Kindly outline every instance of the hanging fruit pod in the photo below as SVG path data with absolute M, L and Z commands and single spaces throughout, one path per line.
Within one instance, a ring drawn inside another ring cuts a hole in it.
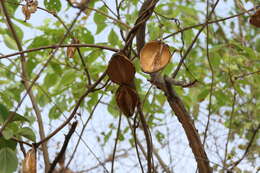
M 250 18 L 249 23 L 250 21 L 250 24 L 254 25 L 256 27 L 260 28 L 260 9 L 258 9 L 255 14 L 253 14 Z
M 35 149 L 30 149 L 26 154 L 26 156 L 23 162 L 22 167 L 22 171 L 23 169 L 22 173 L 36 173 L 36 153 Z
M 118 106 L 125 116 L 126 115 L 127 117 L 131 117 L 133 114 L 138 103 L 138 96 L 135 90 L 127 86 L 123 85 L 121 85 L 118 89 L 116 93 L 116 101 Z
M 147 43 L 146 43 L 142 49 L 141 48 L 140 57 L 140 62 L 142 70 L 146 73 L 151 73 L 156 72 L 164 68 L 169 62 L 171 58 L 171 53 L 169 49 L 169 46 L 161 41 L 152 41 Z
M 111 81 L 118 84 L 124 84 L 128 85 L 131 84 L 134 78 L 135 74 L 135 68 L 131 61 L 123 54 L 121 53 L 117 53 L 115 54 L 114 54 L 109 62 L 109 64 L 107 68 L 107 73 Z

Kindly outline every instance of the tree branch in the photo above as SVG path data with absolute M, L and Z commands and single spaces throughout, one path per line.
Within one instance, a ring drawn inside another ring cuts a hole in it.
M 184 105 L 182 101 L 177 94 L 173 89 L 170 82 L 165 77 L 164 81 L 157 76 L 157 78 L 152 78 L 151 82 L 164 92 L 166 96 L 170 106 L 175 113 L 179 121 L 182 125 L 183 127 L 189 142 L 189 144 L 191 148 L 198 165 L 199 171 L 201 173 L 209 173 L 213 172 L 209 165 L 209 161 L 198 133 L 197 130 L 192 122 L 191 118 Z M 157 79 L 159 78 L 160 80 Z
M 23 83 L 26 90 L 30 98 L 33 108 L 35 112 L 39 129 L 39 134 L 41 139 L 44 139 L 45 137 L 44 127 L 43 125 L 42 116 L 40 112 L 40 110 L 38 106 L 35 98 L 33 94 L 32 90 L 30 90 L 30 85 L 28 82 L 28 78 L 26 67 L 26 59 L 23 53 L 21 55 L 21 61 L 22 77 Z M 6 6 L 5 8 L 5 4 L 2 0 L 1 2 L 1 7 L 6 18 L 7 24 L 13 36 L 19 51 L 23 51 L 23 49 L 21 43 L 13 26 L 12 22 L 10 18 Z M 49 166 L 49 156 L 47 147 L 47 143 L 43 143 L 42 146 L 44 159 L 45 167 L 45 172 L 46 172 Z M 13 119 L 13 116 L 10 116 L 10 119 Z M 13 115 L 15 114 L 10 114 Z
M 54 160 L 50 166 L 50 170 L 49 168 L 48 173 L 52 173 L 55 168 L 57 164 L 62 158 L 62 157 L 66 157 L 64 156 L 65 154 L 65 152 L 67 148 L 69 141 L 72 135 L 75 131 L 76 127 L 78 123 L 76 120 L 74 123 L 73 121 L 73 123 L 70 130 L 66 136 L 65 135 L 65 139 L 62 147 L 59 153 Z
M 260 129 L 260 125 L 258 125 L 258 127 L 254 130 L 253 131 L 253 135 L 250 140 L 243 155 L 240 159 L 235 162 L 234 163 L 232 167 L 231 166 L 231 170 L 233 170 L 246 156 L 249 151 L 249 150 L 253 143 L 259 129 Z
M 10 54 L 6 55 L 0 56 L 0 59 L 2 59 L 26 53 L 34 52 L 36 51 L 48 49 L 54 49 L 66 47 L 87 47 L 98 48 L 108 50 L 115 52 L 117 52 L 120 50 L 115 48 L 114 48 L 101 45 L 89 44 L 56 44 L 58 45 L 53 45 L 45 46 L 37 48 L 33 48 L 31 49 L 25 50 Z

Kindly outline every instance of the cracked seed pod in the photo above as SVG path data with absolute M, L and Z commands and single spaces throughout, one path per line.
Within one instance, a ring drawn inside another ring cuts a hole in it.
M 109 62 L 109 64 L 107 68 L 107 73 L 111 81 L 118 84 L 124 84 L 128 85 L 131 84 L 134 78 L 135 74 L 135 68 L 131 61 L 124 55 L 120 53 L 115 53 L 117 54 L 114 54 Z
M 255 26 L 256 27 L 260 28 L 260 9 L 256 11 L 256 13 L 251 16 L 249 21 L 250 23 L 251 24 Z
M 26 154 L 26 156 L 24 160 L 23 159 L 22 169 L 22 173 L 36 173 L 36 153 L 35 149 L 30 149 Z
M 143 72 L 148 73 L 153 73 L 158 71 L 164 68 L 169 62 L 171 58 L 171 53 L 169 49 L 168 45 L 160 41 L 152 41 L 147 43 L 146 43 L 142 49 L 141 48 L 140 57 L 140 62 Z
M 118 106 L 125 116 L 126 115 L 127 117 L 131 117 L 133 114 L 138 103 L 138 96 L 135 90 L 127 86 L 123 85 L 121 85 L 118 89 L 116 93 L 116 101 Z

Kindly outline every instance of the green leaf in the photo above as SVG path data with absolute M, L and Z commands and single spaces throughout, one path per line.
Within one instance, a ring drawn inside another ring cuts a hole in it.
M 9 147 L 10 149 L 15 150 L 16 148 L 17 142 L 16 142 L 13 140 L 7 140 L 3 138 L 5 137 L 0 137 L 0 150 L 3 148 Z
M 57 83 L 59 76 L 55 73 L 48 73 L 44 79 L 44 87 L 48 89 L 49 88 L 53 86 Z
M 9 15 L 13 16 L 15 13 L 15 12 L 19 5 L 17 4 L 19 4 L 19 0 L 12 0 L 11 2 L 13 3 L 6 3 L 6 6 L 8 10 Z
M 104 137 L 104 145 L 105 145 L 111 136 L 112 134 L 112 130 L 110 130 Z
M 29 122 L 29 120 L 23 116 L 17 113 L 10 111 L 8 111 L 8 110 L 4 105 L 0 103 L 0 124 L 2 123 L 7 119 L 9 115 L 13 113 L 15 114 L 11 122 L 15 121 L 28 122 Z
M 49 10 L 59 12 L 61 9 L 62 4 L 61 4 L 60 0 L 44 0 L 44 6 Z
M 113 96 L 109 103 L 107 107 L 108 112 L 115 117 L 117 117 L 119 114 L 119 110 L 117 106 L 116 101 L 114 97 Z
M 53 106 L 50 110 L 48 115 L 50 119 L 58 119 L 61 115 L 60 111 L 58 110 L 56 106 Z
M 12 138 L 14 134 L 12 129 L 8 128 L 5 128 L 3 132 L 2 131 L 3 137 L 7 140 L 8 140 Z
M 9 111 L 8 110 L 4 105 L 0 103 L 0 124 L 4 122 L 7 118 L 9 114 Z
M 30 28 L 33 28 L 33 25 L 27 22 L 26 22 L 23 20 L 13 17 L 14 20 L 23 25 Z
M 32 129 L 28 127 L 24 127 L 20 129 L 18 134 L 34 142 L 36 141 L 36 137 Z
M 197 100 L 200 102 L 204 101 L 205 99 L 208 95 L 210 91 L 209 89 L 204 89 L 204 91 L 203 89 L 197 97 Z
M 14 24 L 13 25 L 14 29 L 19 39 L 19 41 L 22 41 L 23 39 L 23 30 L 18 26 Z M 7 30 L 7 34 L 12 38 L 12 36 L 13 36 L 11 31 L 9 30 Z
M 117 45 L 119 40 L 119 39 L 117 35 L 113 29 L 112 29 L 109 34 L 108 37 L 109 44 L 110 43 L 113 45 Z
M 97 26 L 96 34 L 99 34 L 100 33 L 106 28 L 107 24 L 105 23 L 99 23 Z
M 159 131 L 156 131 L 156 137 L 159 142 L 162 143 L 165 138 L 165 135 Z
M 255 43 L 255 45 L 256 51 L 260 52 L 260 38 L 258 38 Z
M 32 42 L 28 48 L 36 48 L 48 45 L 50 41 L 45 37 L 43 36 L 45 35 L 41 35 L 41 36 L 34 37 L 33 41 Z
M 85 44 L 94 44 L 95 40 L 94 37 L 91 32 L 86 29 L 84 29 L 82 35 L 83 33 L 82 37 L 82 41 L 83 40 Z
M 6 147 L 7 148 L 2 148 L 0 151 L 0 162 L 1 164 L 0 169 L 0 173 L 13 173 L 17 168 L 18 164 L 18 160 L 16 156 L 16 153 L 12 150 L 11 149 Z
M 61 78 L 60 83 L 59 82 L 60 86 L 65 86 L 71 84 L 74 80 L 75 82 L 76 74 L 74 70 L 68 70 L 66 71 L 65 72 Z
M 9 114 L 14 113 L 15 114 L 14 117 L 12 121 L 16 121 L 25 122 L 30 122 L 27 118 L 22 115 L 19 114 L 11 111 L 10 110 Z
M 96 34 L 98 34 L 102 32 L 105 28 L 107 26 L 105 22 L 106 18 L 107 17 L 98 13 L 95 13 L 94 16 L 94 21 L 97 27 Z M 101 6 L 103 7 L 99 8 L 99 10 L 106 14 L 107 14 L 107 10 L 105 6 Z
M 5 45 L 9 48 L 14 50 L 18 50 L 17 47 L 16 43 L 15 42 L 9 35 L 5 34 L 6 35 L 3 35 Z

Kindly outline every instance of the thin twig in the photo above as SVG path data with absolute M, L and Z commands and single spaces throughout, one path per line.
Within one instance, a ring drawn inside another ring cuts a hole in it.
M 95 105 L 90 113 L 90 114 L 87 120 L 84 124 L 82 129 L 81 130 L 78 141 L 77 142 L 75 147 L 69 160 L 68 163 L 67 163 L 65 168 L 68 168 L 71 162 L 74 157 L 79 145 L 80 141 L 81 140 L 84 133 L 85 129 L 87 126 L 89 122 L 93 116 L 95 111 L 97 107 L 104 95 L 105 94 L 102 94 Z M 106 170 L 108 172 L 104 165 L 102 165 L 105 171 Z M 102 164 L 101 161 L 100 164 Z
M 120 113 L 118 123 L 117 133 L 114 146 L 112 157 L 112 158 L 111 173 L 115 172 L 114 171 L 114 164 L 116 151 L 117 145 L 120 135 L 121 121 L 122 117 L 122 113 Z
M 72 112 L 68 118 L 61 125 L 51 133 L 44 139 L 36 143 L 37 146 L 46 141 L 47 141 L 55 135 L 69 123 L 73 118 L 77 112 L 78 109 L 85 98 L 88 94 L 92 92 L 93 88 L 94 90 L 95 88 L 102 80 L 106 75 L 106 72 L 104 72 L 96 82 L 81 96 L 77 102 Z
M 194 38 L 192 42 L 184 54 L 179 63 L 177 67 L 172 75 L 172 78 L 175 78 L 177 75 L 184 61 L 185 60 L 192 49 L 197 40 L 201 33 L 208 24 L 208 22 L 215 9 L 216 8 L 219 1 L 220 0 L 217 0 L 214 5 L 211 11 L 207 17 L 207 20 L 205 24 L 203 25 Z
M 213 67 L 211 63 L 209 52 L 209 28 L 207 24 L 206 29 L 206 53 L 207 61 L 208 61 L 211 73 L 211 81 L 210 92 L 208 108 L 208 114 L 206 127 L 204 132 L 203 143 L 204 147 L 205 145 L 206 140 L 207 136 L 207 133 L 210 125 L 210 121 L 212 110 L 211 111 L 212 103 L 213 88 L 214 84 L 214 72 Z M 211 18 L 208 18 L 209 8 L 209 0 L 207 0 L 207 15 L 206 20 L 208 20 Z
M 37 48 L 33 48 L 31 49 L 25 50 L 10 54 L 6 55 L 0 56 L 0 59 L 2 59 L 10 57 L 17 55 L 21 55 L 20 54 L 33 52 L 46 49 L 56 49 L 66 47 L 87 47 L 98 48 L 108 50 L 115 52 L 117 52 L 120 50 L 115 48 L 114 48 L 101 45 L 91 44 L 59 44 L 57 45 L 53 45 L 45 46 Z
M 228 17 L 215 20 L 211 21 L 208 21 L 208 23 L 202 23 L 186 27 L 182 29 L 177 31 L 177 32 L 172 33 L 164 37 L 163 40 L 167 39 L 178 34 L 188 30 L 196 28 L 202 26 L 206 24 L 212 24 L 225 21 L 226 20 L 230 19 L 235 18 L 251 11 L 254 11 L 255 9 L 256 8 L 252 8 L 248 10 L 247 11 L 236 14 Z M 260 6 L 255 7 L 258 8 L 260 7 Z
M 148 124 L 147 126 L 146 120 L 143 113 L 142 109 L 141 104 L 138 104 L 137 108 L 138 110 L 139 115 L 142 126 L 146 140 L 147 148 L 147 159 L 148 173 L 152 173 L 154 169 L 153 165 L 152 164 L 152 154 L 153 150 L 152 139 L 150 134 Z
M 62 156 L 63 158 L 66 150 L 71 137 L 75 130 L 78 123 L 76 120 L 74 123 L 73 122 L 71 128 L 68 133 L 65 137 L 65 139 L 62 147 L 59 153 L 54 160 L 50 166 L 50 170 L 49 168 L 48 173 L 52 173 L 55 168 L 57 164 L 60 160 L 61 160 Z
M 260 70 L 258 70 L 253 72 L 247 73 L 240 75 L 234 77 L 234 80 L 237 80 L 254 74 L 260 73 Z
M 258 131 L 259 131 L 260 127 L 260 126 L 259 124 L 257 128 L 253 130 L 253 134 L 247 146 L 245 151 L 240 159 L 234 162 L 233 166 L 231 168 L 232 171 L 238 164 L 240 164 L 241 161 L 245 158 L 249 151 L 251 146 L 252 146 L 253 143 Z
M 233 97 L 232 108 L 229 120 L 229 125 L 228 130 L 229 128 L 226 142 L 225 147 L 224 157 L 223 166 L 226 167 L 227 158 L 228 148 L 229 142 L 231 135 L 232 129 L 231 125 L 232 127 L 234 112 L 235 111 L 236 97 L 237 93 L 235 89 L 234 92 Z
M 211 173 L 212 171 L 209 165 L 209 161 L 206 153 L 204 149 L 198 133 L 193 123 L 192 122 L 191 118 L 184 105 L 182 101 L 177 94 L 173 89 L 170 82 L 169 84 L 165 77 L 165 83 L 161 83 L 158 81 L 152 81 L 154 85 L 155 85 L 162 90 L 165 94 L 170 105 L 170 106 L 175 113 L 179 121 L 182 125 L 183 127 L 189 142 L 189 144 L 191 148 L 198 165 L 200 173 Z
M 134 139 L 134 142 L 137 156 L 138 160 L 142 173 L 144 173 L 144 171 L 140 155 L 138 147 L 138 140 L 136 132 L 136 128 L 135 125 L 132 125 L 128 117 L 127 122 L 128 120 L 128 124 L 131 130 L 132 135 Z M 142 151 L 145 157 L 147 157 L 145 152 L 143 148 L 141 148 Z

